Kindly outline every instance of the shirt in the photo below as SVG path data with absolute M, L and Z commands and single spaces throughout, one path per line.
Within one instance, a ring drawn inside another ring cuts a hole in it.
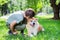
M 18 25 L 15 26 L 15 29 L 20 30 L 18 31 L 23 30 L 24 30 L 26 26 L 26 24 L 24 24 L 24 22 L 25 22 L 23 13 L 25 12 L 22 11 L 19 11 L 15 12 L 9 15 L 9 16 L 7 20 L 7 25 L 9 29 L 9 23 L 10 25 L 12 21 L 13 23 L 14 19 L 16 21 Z M 22 21 L 23 21 L 23 23 L 22 25 L 18 24 Z
M 9 15 L 9 16 L 7 20 L 8 25 L 9 24 L 15 20 L 17 23 L 17 24 L 21 22 L 23 20 L 24 16 L 23 15 L 23 11 L 17 11 Z

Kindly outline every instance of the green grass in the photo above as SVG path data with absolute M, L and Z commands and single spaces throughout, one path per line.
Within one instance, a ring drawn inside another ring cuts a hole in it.
M 26 35 L 23 37 L 19 32 L 19 30 L 17 35 L 8 35 L 7 31 L 8 33 L 8 27 L 7 29 L 6 23 L 4 19 L 0 19 L 0 40 L 60 40 L 60 20 L 56 20 L 50 19 L 48 18 L 54 17 L 52 15 L 49 15 L 45 16 L 35 16 L 38 18 L 38 22 L 45 28 L 45 31 L 43 32 L 39 32 L 39 34 L 37 36 L 33 37 L 32 38 L 27 36 L 27 32 L 25 29 L 25 33 Z

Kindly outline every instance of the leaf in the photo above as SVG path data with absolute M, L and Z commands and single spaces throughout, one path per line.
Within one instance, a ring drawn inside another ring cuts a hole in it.
M 60 2 L 60 0 L 57 0 L 56 3 L 57 6 Z

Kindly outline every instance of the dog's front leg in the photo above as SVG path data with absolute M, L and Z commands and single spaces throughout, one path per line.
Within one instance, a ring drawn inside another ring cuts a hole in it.
M 33 32 L 33 35 L 36 36 L 37 34 L 37 30 Z
M 33 37 L 32 33 L 30 32 L 28 32 L 28 36 Z

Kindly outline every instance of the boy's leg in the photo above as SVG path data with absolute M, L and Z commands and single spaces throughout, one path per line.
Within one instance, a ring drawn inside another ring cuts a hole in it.
M 15 30 L 14 27 L 16 25 L 16 21 L 13 21 L 10 25 L 10 29 L 13 34 L 16 34 L 16 31 L 13 30 Z
M 8 32 L 8 34 L 13 34 L 10 29 Z
M 24 30 L 21 30 L 21 34 L 24 35 Z

